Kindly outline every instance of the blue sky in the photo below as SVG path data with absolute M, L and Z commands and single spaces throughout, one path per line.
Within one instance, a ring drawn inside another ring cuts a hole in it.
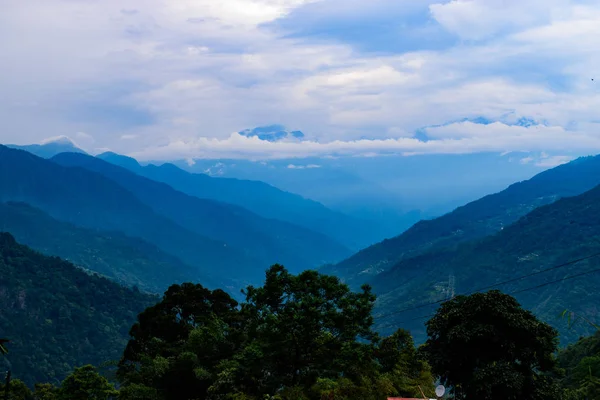
M 575 155 L 600 153 L 600 6 L 597 1 L 537 0 L 191 0 L 5 0 L 0 6 L 0 53 L 7 62 L 0 62 L 0 94 L 1 142 L 25 144 L 65 134 L 90 153 L 108 149 L 145 159 L 161 160 L 202 157 L 272 158 L 337 155 L 417 154 L 452 154 L 490 152 L 523 154 L 517 162 L 550 165 L 564 162 Z M 274 124 L 303 132 L 305 136 L 273 142 L 235 134 L 245 129 Z

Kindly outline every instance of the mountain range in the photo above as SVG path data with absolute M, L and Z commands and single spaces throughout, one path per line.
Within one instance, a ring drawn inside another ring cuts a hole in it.
M 453 248 L 436 248 L 410 258 L 405 258 L 386 271 L 374 277 L 369 281 L 378 297 L 379 322 L 381 330 L 385 331 L 385 326 L 399 324 L 409 329 L 418 337 L 424 337 L 423 315 L 431 314 L 439 303 L 453 294 L 466 293 L 476 290 L 495 288 L 514 294 L 524 307 L 532 310 L 540 317 L 559 329 L 562 343 L 574 342 L 583 334 L 591 334 L 595 330 L 590 325 L 581 322 L 570 329 L 567 320 L 561 320 L 562 313 L 567 310 L 591 321 L 597 320 L 599 313 L 600 294 L 597 289 L 600 282 L 600 185 L 580 195 L 563 198 L 553 203 L 539 207 L 498 232 L 481 239 L 465 242 Z M 580 162 L 598 162 L 594 158 Z M 560 169 L 561 174 L 569 169 Z
M 184 170 L 172 164 L 142 165 L 135 159 L 108 152 L 95 157 L 81 152 L 45 152 L 45 159 L 26 151 L 0 146 L 0 229 L 11 232 L 20 242 L 44 253 L 69 260 L 88 273 L 98 273 L 126 286 L 136 286 L 144 292 L 161 292 L 172 283 L 198 281 L 207 286 L 222 287 L 234 294 L 247 285 L 260 281 L 267 266 L 280 262 L 293 272 L 319 267 L 320 272 L 336 275 L 355 289 L 367 282 L 378 296 L 376 321 L 378 330 L 385 333 L 398 327 L 410 328 L 418 341 L 424 334 L 423 322 L 439 303 L 453 295 L 494 286 L 515 294 L 522 303 L 549 322 L 560 327 L 559 313 L 569 308 L 588 318 L 595 316 L 597 278 L 592 272 L 600 263 L 594 256 L 573 264 L 568 262 L 600 252 L 600 162 L 600 156 L 584 157 L 546 171 L 429 220 L 423 220 L 397 235 L 352 254 L 352 249 L 372 241 L 371 223 L 330 209 L 319 203 L 258 181 L 213 177 Z M 571 331 L 561 328 L 561 340 L 571 342 L 587 330 L 583 326 Z
M 101 175 L 85 169 L 65 167 L 27 152 L 0 146 L 0 201 L 5 202 L 12 201 L 23 202 L 40 209 L 54 218 L 84 228 L 105 231 L 118 231 L 128 236 L 141 238 L 176 256 L 202 273 L 210 275 L 216 271 L 225 271 L 230 273 L 241 266 L 259 268 L 258 262 L 249 259 L 234 249 L 226 248 L 226 243 L 196 234 L 155 212 L 128 190 Z
M 137 287 L 143 291 L 154 293 L 162 293 L 172 284 L 199 280 L 208 286 L 217 286 L 211 278 L 154 245 L 139 238 L 127 236 L 117 231 L 107 232 L 79 227 L 67 222 L 59 221 L 40 210 L 25 203 L 9 202 L 0 204 L 0 231 L 10 232 L 17 241 L 45 254 L 62 258 L 85 270 L 102 275 L 126 286 Z
M 24 150 L 43 158 L 50 158 L 58 154 L 66 152 L 72 152 L 86 154 L 88 154 L 80 148 L 69 138 L 65 136 L 61 136 L 40 144 L 20 145 L 7 145 L 7 147 Z
M 375 222 L 352 217 L 332 210 L 317 202 L 289 192 L 284 191 L 260 181 L 213 177 L 206 174 L 188 172 L 170 163 L 166 163 L 158 166 L 152 164 L 141 166 L 135 159 L 113 153 L 103 153 L 96 157 L 128 169 L 137 174 L 159 182 L 165 183 L 177 190 L 199 198 L 210 199 L 243 207 L 263 217 L 288 222 L 326 235 L 338 241 L 347 247 L 355 251 L 374 243 L 383 233 Z
M 73 169 L 82 168 L 100 175 L 125 188 L 158 215 L 165 217 L 193 233 L 221 241 L 227 246 L 231 246 L 250 260 L 255 260 L 265 268 L 274 263 L 281 263 L 296 271 L 315 267 L 341 258 L 351 253 L 349 249 L 323 234 L 282 221 L 261 217 L 241 207 L 188 195 L 174 189 L 169 185 L 146 178 L 123 168 L 94 157 L 77 153 L 63 153 L 50 158 L 53 163 Z M 247 270 L 239 269 L 234 272 L 251 277 Z
M 321 272 L 334 274 L 342 278 L 353 287 L 357 287 L 374 276 L 392 268 L 399 262 L 423 253 L 453 246 L 459 243 L 483 237 L 499 231 L 538 207 L 553 202 L 562 197 L 578 195 L 600 184 L 600 156 L 581 158 L 543 172 L 528 180 L 517 183 L 498 193 L 489 195 L 460 207 L 449 213 L 435 219 L 420 221 L 403 233 L 362 250 L 340 263 L 323 268 Z

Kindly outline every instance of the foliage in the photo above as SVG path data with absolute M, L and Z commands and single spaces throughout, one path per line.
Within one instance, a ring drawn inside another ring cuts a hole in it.
M 403 331 L 382 340 L 371 330 L 373 320 L 371 314 L 375 298 L 366 285 L 360 293 L 354 293 L 336 278 L 309 271 L 293 276 L 281 265 L 274 265 L 267 271 L 265 284 L 261 287 L 247 287 L 245 302 L 240 306 L 225 293 L 219 290 L 211 291 L 197 284 L 173 285 L 165 294 L 161 302 L 141 313 L 131 331 L 131 339 L 119 365 L 118 376 L 122 384 L 121 399 L 153 398 L 158 400 L 217 399 L 297 399 L 318 400 L 322 398 L 377 400 L 393 394 L 419 395 L 419 385 L 430 394 L 433 388 L 433 378 L 426 363 L 420 359 L 408 333 Z
M 11 235 L 0 232 L 0 324 L 0 337 L 10 338 L 10 352 L 0 359 L 0 365 L 10 363 L 14 375 L 29 385 L 39 382 L 59 382 L 77 365 L 89 363 L 97 365 L 107 360 L 118 359 L 127 342 L 127 331 L 134 321 L 136 314 L 155 301 L 155 297 L 130 290 L 106 279 L 89 275 L 69 263 L 54 257 L 47 257 L 17 243 Z
M 558 355 L 558 365 L 564 371 L 564 375 L 561 381 L 561 386 L 567 389 L 573 399 L 600 398 L 600 330 L 593 335 L 593 336 L 582 338 L 577 342 L 560 351 Z
M 59 389 L 53 385 L 48 383 L 36 383 L 34 386 L 34 391 L 33 395 L 35 400 L 58 400 Z
M 24 382 L 18 379 L 11 379 L 9 386 L 8 400 L 32 400 L 34 399 L 33 395 L 31 391 Z M 4 399 L 6 387 L 4 383 L 4 374 L 2 374 L 2 381 L 0 384 L 0 395 Z
M 459 296 L 443 304 L 434 317 L 427 322 L 427 330 L 429 338 L 422 349 L 434 372 L 447 385 L 452 388 L 456 398 L 501 399 L 543 399 L 555 397 L 559 391 L 552 375 L 556 372 L 553 353 L 557 350 L 557 332 L 550 326 L 541 322 L 530 312 L 523 309 L 515 299 L 498 291 L 491 291 L 467 296 Z
M 94 366 L 87 365 L 76 369 L 63 381 L 58 393 L 58 400 L 107 400 L 114 397 L 118 394 L 113 385 L 109 383 L 107 379 L 98 374 Z

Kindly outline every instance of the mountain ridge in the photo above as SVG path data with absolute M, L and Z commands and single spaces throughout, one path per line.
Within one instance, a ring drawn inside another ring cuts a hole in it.
M 349 249 L 322 234 L 286 222 L 263 218 L 239 206 L 221 203 L 214 200 L 201 199 L 176 190 L 164 183 L 155 181 L 95 157 L 74 153 L 63 153 L 53 157 L 51 161 L 66 167 L 79 167 L 98 173 L 131 191 L 138 200 L 147 205 L 155 212 L 173 221 L 179 225 L 195 233 L 221 241 L 240 249 L 246 254 L 267 266 L 278 262 L 287 265 L 293 270 L 311 268 L 344 256 L 350 253 Z
M 142 166 L 138 161 L 133 158 L 106 151 L 96 157 L 125 168 L 135 173 L 156 181 L 165 183 L 177 190 L 192 196 L 214 200 L 243 207 L 263 217 L 275 219 L 292 223 L 314 231 L 319 231 L 336 240 L 355 251 L 365 246 L 372 244 L 374 235 L 370 233 L 376 228 L 375 224 L 369 221 L 358 219 L 330 209 L 321 203 L 281 189 L 262 181 L 232 178 L 214 177 L 204 174 L 188 172 L 170 163 L 166 163 L 159 165 L 150 164 Z
M 497 232 L 539 206 L 552 203 L 561 197 L 578 195 L 600 184 L 600 156 L 590 156 L 581 158 L 540 173 L 530 179 L 512 184 L 503 191 L 485 196 L 458 208 L 453 211 L 435 219 L 420 221 L 399 236 L 388 239 L 362 250 L 338 264 L 324 267 L 321 272 L 336 274 L 355 287 L 393 266 L 398 262 L 435 248 L 452 247 L 459 243 L 483 237 Z
M 24 203 L 9 202 L 0 204 L 0 231 L 9 232 L 20 243 L 49 256 L 57 256 L 82 268 L 104 276 L 126 286 L 136 286 L 141 290 L 156 293 L 163 293 L 171 283 L 181 283 L 187 281 L 201 281 L 205 286 L 214 287 L 212 279 L 182 262 L 176 257 L 164 252 L 156 246 L 141 239 L 127 236 L 119 232 L 101 231 L 83 228 L 55 219 L 41 210 Z
M 24 202 L 42 210 L 56 219 L 89 229 L 98 229 L 106 231 L 120 231 L 127 235 L 144 239 L 206 274 L 224 276 L 230 275 L 235 271 L 240 272 L 239 265 L 262 270 L 264 266 L 233 248 L 227 248 L 225 243 L 199 235 L 156 213 L 125 188 L 101 175 L 82 168 L 74 167 L 65 167 L 22 150 L 11 149 L 0 145 L 0 202 L 13 201 Z
M 420 304 L 441 302 L 453 292 L 463 293 L 506 282 L 496 287 L 508 293 L 514 293 L 522 304 L 559 329 L 563 343 L 575 342 L 580 335 L 592 333 L 587 324 L 581 324 L 570 330 L 567 322 L 560 318 L 565 308 L 591 320 L 598 316 L 600 296 L 596 288 L 600 282 L 600 272 L 595 272 L 600 266 L 600 185 L 579 195 L 562 198 L 555 202 L 537 208 L 495 234 L 460 244 L 454 248 L 442 248 L 402 260 L 389 269 L 368 281 L 378 296 L 378 310 L 384 314 L 390 313 L 384 318 L 389 325 L 401 320 L 418 336 L 424 336 L 422 321 L 410 321 L 432 311 L 436 304 L 420 308 Z M 587 275 L 578 278 L 583 272 Z

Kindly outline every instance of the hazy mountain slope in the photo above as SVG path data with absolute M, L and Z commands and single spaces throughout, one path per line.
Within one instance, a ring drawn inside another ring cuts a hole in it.
M 432 251 L 399 262 L 389 270 L 375 277 L 369 282 L 380 297 L 378 307 L 380 313 L 392 312 L 428 302 L 441 300 L 447 297 L 452 279 L 455 293 L 464 293 L 532 273 L 573 260 L 592 255 L 598 256 L 524 279 L 499 286 L 500 290 L 510 293 L 600 268 L 600 186 L 580 195 L 562 199 L 552 204 L 540 207 L 494 235 L 460 245 L 454 249 Z M 586 324 L 579 325 L 569 331 L 567 321 L 559 318 L 563 310 L 568 309 L 597 322 L 600 302 L 600 271 L 578 278 L 537 288 L 516 295 L 522 304 L 559 329 L 565 342 L 576 341 L 580 334 L 587 334 L 590 327 Z M 398 323 L 412 329 L 416 335 L 423 335 L 423 320 L 411 322 L 413 318 L 431 313 L 435 307 L 431 306 L 387 316 L 379 320 L 380 327 Z
M 153 165 L 141 166 L 135 159 L 113 153 L 102 153 L 97 157 L 153 180 L 165 183 L 177 190 L 196 197 L 210 199 L 241 206 L 261 216 L 289 222 L 322 233 L 335 239 L 354 250 L 360 249 L 373 243 L 381 238 L 382 231 L 375 223 L 350 217 L 342 213 L 330 210 L 320 203 L 289 192 L 284 191 L 260 181 L 212 177 L 208 175 L 188 172 L 172 164 Z
M 77 147 L 73 141 L 66 137 L 60 137 L 56 139 L 42 144 L 20 145 L 7 145 L 7 147 L 24 150 L 43 158 L 50 158 L 58 154 L 65 152 L 76 152 L 86 154 L 83 150 Z
M 45 256 L 15 242 L 14 238 L 6 233 L 0 233 L 0 313 L 0 337 L 10 339 L 8 354 L 0 358 L 0 368 L 10 365 L 14 378 L 19 378 L 31 385 L 37 382 L 48 382 L 59 383 L 74 367 L 89 363 L 99 365 L 105 361 L 118 360 L 127 342 L 129 329 L 135 321 L 137 314 L 158 301 L 158 297 L 146 295 L 123 287 L 105 278 L 89 275 L 71 264 L 56 257 Z
M 63 153 L 50 159 L 64 166 L 85 168 L 103 175 L 129 190 L 140 200 L 149 206 L 156 212 L 197 233 L 220 240 L 243 250 L 245 254 L 261 261 L 265 267 L 275 263 L 280 263 L 295 271 L 316 267 L 324 263 L 339 260 L 350 253 L 347 248 L 324 235 L 286 222 L 261 217 L 241 207 L 187 195 L 174 189 L 168 185 L 144 177 L 100 159 L 85 155 L 73 153 Z
M 185 160 L 173 161 L 175 165 L 187 171 L 197 173 L 206 173 L 213 176 L 264 181 L 280 189 L 298 194 L 321 203 L 331 209 L 359 219 L 376 222 L 377 230 L 372 234 L 381 239 L 397 235 L 419 220 L 419 213 L 412 211 L 419 207 L 406 206 L 401 196 L 391 192 L 381 185 L 359 176 L 356 169 L 361 167 L 346 168 L 337 161 L 344 161 L 344 163 L 360 164 L 360 158 L 351 157 L 335 159 L 313 158 L 270 160 L 261 162 L 239 159 L 195 159 L 193 166 Z
M 260 275 L 265 267 L 222 242 L 204 237 L 184 228 L 165 217 L 156 213 L 130 192 L 116 183 L 98 174 L 82 168 L 67 168 L 24 151 L 11 149 L 0 145 L 0 202 L 21 201 L 41 209 L 55 218 L 72 223 L 78 226 L 109 231 L 121 231 L 129 236 L 138 237 L 156 245 L 166 252 L 174 255 L 205 274 L 212 274 L 219 277 L 244 278 L 249 274 Z
M 199 280 L 204 285 L 212 287 L 217 286 L 206 276 L 202 276 L 196 269 L 185 264 L 177 258 L 164 252 L 154 245 L 141 239 L 127 236 L 119 232 L 107 232 L 87 229 L 54 219 L 42 211 L 27 204 L 26 203 L 0 203 L 0 231 L 9 232 L 15 237 L 17 241 L 47 255 L 58 256 L 88 270 L 96 272 L 127 286 L 136 286 L 145 291 L 162 293 L 172 284 Z
M 363 250 L 336 265 L 325 268 L 323 272 L 338 275 L 354 286 L 368 280 L 372 276 L 388 269 L 401 260 L 421 253 L 430 249 L 442 248 L 473 239 L 480 238 L 496 232 L 515 221 L 537 207 L 554 202 L 561 197 L 578 195 L 600 183 L 600 156 L 581 158 L 567 164 L 542 172 L 529 180 L 517 183 L 498 193 L 486 196 L 476 201 L 472 202 L 436 219 L 419 222 L 399 236 L 384 241 Z

